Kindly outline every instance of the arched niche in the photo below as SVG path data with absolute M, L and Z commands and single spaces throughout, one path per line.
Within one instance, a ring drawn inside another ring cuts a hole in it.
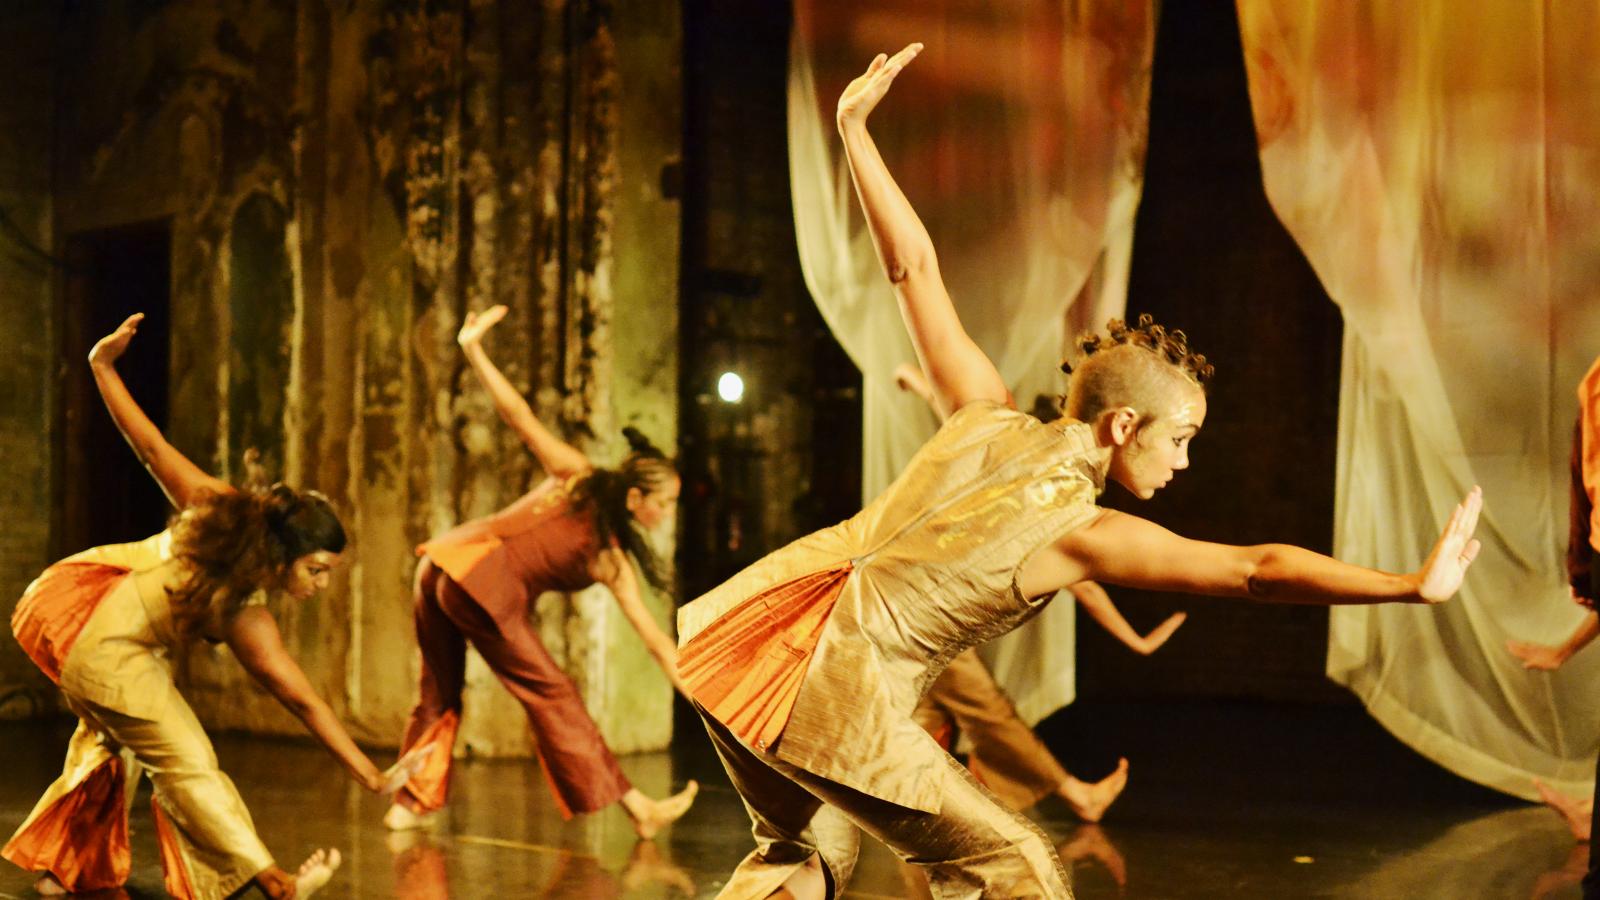
M 279 479 L 284 475 L 287 396 L 291 374 L 291 331 L 294 313 L 292 274 L 286 243 L 287 214 L 281 204 L 263 193 L 249 196 L 236 210 L 229 229 L 228 291 L 230 311 L 227 424 L 228 469 L 237 479 L 243 475 L 242 460 L 247 448 L 257 447 L 270 478 Z

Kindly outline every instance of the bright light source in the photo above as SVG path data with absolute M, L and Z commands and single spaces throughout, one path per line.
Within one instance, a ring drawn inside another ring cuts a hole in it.
M 744 384 L 742 378 L 737 374 L 731 371 L 722 373 L 717 382 L 717 391 L 720 398 L 726 403 L 739 403 L 744 393 Z

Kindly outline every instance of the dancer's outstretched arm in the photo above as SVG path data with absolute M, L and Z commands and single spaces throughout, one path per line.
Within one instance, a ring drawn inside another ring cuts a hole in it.
M 1600 614 L 1591 609 L 1566 640 L 1560 645 L 1542 645 L 1516 640 L 1507 641 L 1507 650 L 1519 659 L 1527 669 L 1546 670 L 1555 670 L 1600 635 Z
M 115 368 L 115 363 L 124 354 L 145 314 L 137 313 L 127 318 L 115 331 L 99 340 L 90 351 L 88 358 L 95 382 L 110 415 L 139 460 L 149 472 L 175 507 L 183 510 L 204 494 L 229 492 L 233 489 L 225 482 L 205 472 L 172 446 L 135 401 Z
M 276 622 L 267 610 L 261 607 L 246 607 L 233 617 L 226 629 L 225 639 L 246 671 L 304 724 L 311 733 L 338 759 L 357 782 L 370 791 L 387 795 L 397 791 L 425 761 L 432 744 L 415 749 L 386 771 L 380 771 L 358 747 L 325 701 L 316 693 L 301 669 L 285 648 Z
M 964 330 L 943 282 L 933 246 L 927 231 L 884 164 L 866 127 L 867 116 L 884 96 L 896 75 L 922 50 L 922 44 L 911 44 L 891 58 L 880 53 L 864 74 L 851 82 L 839 99 L 836 118 L 857 193 L 882 267 L 895 289 L 902 316 L 923 369 L 927 374 L 937 412 L 944 417 L 972 400 L 987 399 L 1005 403 L 1009 395 L 994 365 Z
M 643 641 L 648 651 L 661 667 L 678 691 L 687 698 L 689 694 L 677 671 L 678 645 L 659 625 L 643 602 L 637 578 L 631 562 L 622 550 L 614 547 L 602 552 L 592 572 L 597 581 L 607 586 L 615 598 L 623 614 Z
M 580 450 L 560 439 L 539 420 L 526 400 L 510 383 L 489 358 L 481 343 L 482 336 L 507 314 L 505 305 L 496 305 L 480 313 L 469 312 L 457 338 L 476 377 L 489 393 L 502 420 L 514 430 L 535 456 L 548 476 L 563 478 L 592 469 L 592 463 Z
M 1109 633 L 1134 651 L 1143 655 L 1149 655 L 1162 646 L 1186 619 L 1186 612 L 1173 613 L 1147 635 L 1141 636 L 1122 615 L 1104 589 L 1094 581 L 1083 581 L 1068 588 L 1078 603 Z
M 1481 491 L 1475 487 L 1455 510 L 1422 569 L 1411 574 L 1391 574 L 1346 563 L 1302 548 L 1278 544 L 1241 547 L 1186 539 L 1136 516 L 1105 510 L 1094 521 L 1071 532 L 1027 562 L 1018 584 L 1027 596 L 1039 596 L 1086 579 L 1150 589 L 1243 598 L 1280 603 L 1347 604 L 1390 602 L 1437 603 L 1454 596 L 1480 546 L 1473 536 L 1482 503 Z

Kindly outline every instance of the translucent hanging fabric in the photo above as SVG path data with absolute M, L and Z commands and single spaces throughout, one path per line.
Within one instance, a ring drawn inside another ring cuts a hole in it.
M 1343 559 L 1395 571 L 1416 569 L 1454 503 L 1475 483 L 1484 487 L 1483 551 L 1459 597 L 1443 607 L 1338 607 L 1331 616 L 1328 674 L 1357 693 L 1378 720 L 1421 754 L 1478 783 L 1531 799 L 1535 775 L 1572 794 L 1589 791 L 1600 735 L 1600 649 L 1576 657 L 1557 673 L 1527 672 L 1504 648 L 1508 637 L 1555 643 L 1570 633 L 1582 614 L 1567 598 L 1561 561 L 1566 534 L 1567 463 L 1576 408 L 1574 387 L 1600 348 L 1600 6 L 1593 4 L 1426 0 L 1307 4 L 1296 0 L 1237 0 L 1267 195 L 1343 312 L 1346 325 L 1338 454 L 1335 551 Z
M 799 251 L 806 281 L 826 321 L 864 375 L 863 495 L 871 498 L 886 486 L 937 424 L 920 400 L 896 391 L 890 376 L 897 363 L 914 360 L 889 285 L 878 267 L 842 156 L 833 114 L 838 93 L 879 51 L 891 53 L 915 39 L 928 45 L 874 114 L 870 127 L 888 165 L 932 233 L 942 268 L 965 325 L 995 363 L 1024 411 L 1038 394 L 1059 394 L 1065 386 L 1057 368 L 1069 337 L 1123 312 L 1134 216 L 1142 184 L 1154 18 L 1153 1 L 992 4 L 942 0 L 870 0 L 849 4 L 797 0 L 788 92 L 790 168 Z M 985 649 L 988 661 L 1026 719 L 1034 722 L 1073 699 L 1073 604 L 1056 603 L 1027 627 Z

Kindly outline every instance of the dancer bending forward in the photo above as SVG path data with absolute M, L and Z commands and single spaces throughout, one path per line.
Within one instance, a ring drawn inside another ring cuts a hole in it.
M 420 546 L 413 616 L 422 656 L 420 698 L 407 723 L 402 750 L 433 744 L 428 764 L 399 793 L 384 822 L 393 829 L 417 828 L 446 803 L 453 745 L 460 721 L 466 645 L 469 641 L 523 707 L 533 729 L 536 749 L 563 817 L 592 812 L 620 802 L 640 836 L 647 838 L 689 809 L 698 787 L 692 780 L 681 793 L 656 801 L 631 786 L 586 710 L 574 683 L 554 662 L 529 620 L 532 601 L 544 591 L 579 591 L 597 582 L 606 585 L 650 652 L 676 685 L 677 648 L 643 603 L 630 554 L 653 584 L 664 586 L 661 564 L 640 529 L 656 529 L 672 520 L 681 482 L 670 461 L 632 429 L 624 430 L 633 449 L 616 470 L 596 468 L 582 452 L 553 435 L 491 361 L 480 343 L 483 335 L 507 313 L 503 305 L 478 314 L 469 314 L 457 338 L 478 378 L 490 393 L 500 415 L 526 443 L 548 476 L 535 489 L 495 515 L 464 524 Z
M 1098 822 L 1127 785 L 1129 766 L 1124 757 L 1111 774 L 1094 783 L 1084 782 L 1068 772 L 1022 718 L 973 648 L 958 654 L 928 687 L 914 713 L 914 719 L 945 747 L 952 727 L 971 744 L 966 765 L 981 784 L 1014 810 L 1025 810 L 1052 793 L 1064 800 L 1079 817 L 1089 823 Z M 1186 620 L 1186 612 L 1173 613 L 1147 635 L 1139 635 L 1121 614 L 1101 585 L 1084 581 L 1067 589 L 1076 601 L 1110 634 L 1137 653 L 1147 656 L 1159 649 Z M 922 398 L 938 415 L 939 405 L 921 369 L 903 362 L 893 373 L 897 386 Z M 1060 418 L 1056 401 L 1044 395 L 1037 397 L 1031 415 L 1043 422 Z
M 52 565 L 27 588 L 11 619 L 20 646 L 59 687 L 78 721 L 62 772 L 1 852 L 22 868 L 43 872 L 35 889 L 46 895 L 117 888 L 129 877 L 128 809 L 141 771 L 151 776 L 156 833 L 167 892 L 185 900 L 220 900 L 254 883 L 270 898 L 306 897 L 327 882 L 340 861 L 337 851 L 316 851 L 293 876 L 275 865 L 230 779 L 219 769 L 210 741 L 172 680 L 168 659 L 197 638 L 228 645 L 248 672 L 301 720 L 364 788 L 393 794 L 422 760 L 421 753 L 382 773 L 356 745 L 283 646 L 280 632 L 265 605 L 268 590 L 305 602 L 325 588 L 347 540 L 332 508 L 321 495 L 277 485 L 268 490 L 238 490 L 205 473 L 172 447 L 134 401 L 114 368 L 143 317 L 136 314 L 95 345 L 89 357 L 97 385 L 115 422 L 179 512 L 168 530 L 140 542 L 92 548 Z
M 911 719 L 920 693 L 955 654 L 1017 626 L 1059 589 L 1089 579 L 1144 588 L 1303 603 L 1444 601 L 1456 591 L 1478 546 L 1471 538 L 1481 501 L 1476 489 L 1458 508 L 1420 573 L 1400 576 L 1361 568 L 1292 546 L 1235 547 L 1187 540 L 1139 518 L 1095 506 L 1106 477 L 1146 499 L 1188 464 L 1187 447 L 1205 419 L 1204 381 L 1210 370 L 1177 333 L 1113 323 L 1111 339 L 1090 338 L 1069 385 L 1067 418 L 1046 424 L 1008 407 L 1006 389 L 994 367 L 964 331 L 943 286 L 928 235 L 889 175 L 864 127 L 866 116 L 921 45 L 912 45 L 890 60 L 881 56 L 843 93 L 837 116 L 854 179 L 880 259 L 895 288 L 910 336 L 947 420 L 887 490 L 851 519 L 803 538 L 764 558 L 680 611 L 681 673 L 753 821 L 757 847 L 740 865 L 721 894 L 733 898 L 834 896 L 843 890 L 855 861 L 859 826 L 926 871 L 934 897 L 1069 897 L 1057 854 L 1040 830 L 985 791 Z

